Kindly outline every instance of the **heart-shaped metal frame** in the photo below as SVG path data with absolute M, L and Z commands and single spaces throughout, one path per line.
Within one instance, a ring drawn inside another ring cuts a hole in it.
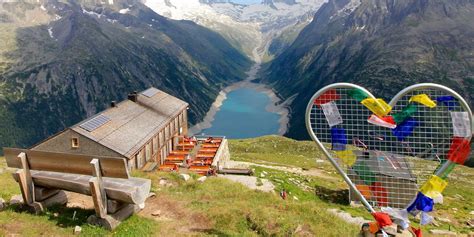
M 377 99 L 367 90 L 360 86 L 348 83 L 337 83 L 326 86 L 314 94 L 307 105 L 305 120 L 308 132 L 311 137 L 321 149 L 330 162 L 335 168 L 349 186 L 352 192 L 372 214 L 376 211 L 374 208 L 361 193 L 348 175 L 335 158 L 329 151 L 325 145 L 318 137 L 315 133 L 318 129 L 325 129 L 327 128 L 315 128 L 315 123 L 312 119 L 311 115 L 317 107 L 315 105 L 315 100 L 328 91 L 337 89 L 346 90 L 358 90 L 366 94 L 366 98 Z M 455 98 L 457 109 L 468 113 L 471 127 L 470 132 L 474 131 L 474 125 L 472 116 L 472 112 L 465 100 L 456 92 L 444 86 L 430 83 L 421 83 L 405 88 L 392 98 L 389 104 L 393 108 L 392 112 L 401 112 L 408 103 L 409 105 L 409 99 L 416 94 L 426 93 L 435 96 L 450 96 Z M 453 166 L 453 163 L 445 157 L 439 157 L 436 149 L 426 149 L 430 152 L 434 151 L 435 154 L 429 159 L 437 157 L 440 165 L 430 172 L 440 176 Z M 429 127 L 426 121 L 424 127 L 425 136 L 421 136 L 414 137 L 425 142 L 433 139 L 437 141 L 436 145 L 431 144 L 431 146 L 437 146 L 442 145 L 443 156 L 449 148 L 445 146 L 447 142 L 445 138 L 450 138 L 451 134 L 445 134 L 438 132 L 444 137 L 442 142 L 438 142 L 438 138 L 431 138 L 430 135 L 437 134 L 428 132 Z M 343 105 L 347 108 L 354 107 L 353 112 L 355 113 L 354 117 L 360 118 L 369 114 L 360 113 L 361 107 L 355 106 L 364 106 L 355 104 L 348 103 Z M 437 123 L 447 123 L 448 117 L 444 116 L 428 122 Z M 418 151 L 409 156 L 419 157 L 428 155 L 420 151 L 422 146 L 414 148 Z M 438 106 L 444 106 L 444 109 L 451 109 L 449 104 L 443 105 Z M 431 111 L 427 110 L 424 115 L 430 116 Z M 376 136 L 378 131 L 375 125 L 374 130 Z M 471 132 L 467 139 L 471 140 L 472 134 Z M 328 141 L 328 136 L 322 140 Z M 442 129 L 442 126 L 438 126 L 437 129 Z M 397 150 L 389 148 L 389 151 Z M 416 194 L 414 191 L 412 200 Z M 439 114 L 432 114 L 438 116 Z M 411 141 L 415 143 L 418 141 Z

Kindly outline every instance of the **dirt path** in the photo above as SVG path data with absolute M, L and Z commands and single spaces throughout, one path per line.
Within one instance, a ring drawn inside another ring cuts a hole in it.
M 318 169 L 314 168 L 307 170 L 303 170 L 302 168 L 296 167 L 292 167 L 273 165 L 261 164 L 249 162 L 237 161 L 232 161 L 232 165 L 241 166 L 255 166 L 277 170 L 296 174 L 300 175 L 317 177 L 321 178 L 336 181 L 337 181 L 341 180 L 336 177 L 328 175 L 325 171 Z
M 218 177 L 225 178 L 235 182 L 241 183 L 249 188 L 254 190 L 258 190 L 266 192 L 273 192 L 273 191 L 275 187 L 272 182 L 266 179 L 260 179 L 260 183 L 257 177 L 252 176 L 234 175 L 230 175 L 226 174 L 228 175 L 218 175 Z

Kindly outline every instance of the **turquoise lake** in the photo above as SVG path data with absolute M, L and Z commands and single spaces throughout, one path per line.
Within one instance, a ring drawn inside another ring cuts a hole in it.
M 276 113 L 267 112 L 266 108 L 271 102 L 270 98 L 264 93 L 251 88 L 241 88 L 233 91 L 229 92 L 220 109 L 216 114 L 211 127 L 200 132 L 206 135 L 222 135 L 228 138 L 249 138 L 272 134 L 277 134 L 280 126 L 278 121 L 281 116 Z

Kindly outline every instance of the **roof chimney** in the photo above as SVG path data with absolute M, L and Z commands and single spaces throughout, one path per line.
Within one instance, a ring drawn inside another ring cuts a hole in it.
M 138 97 L 137 93 L 131 93 L 128 95 L 128 99 L 134 102 L 137 102 L 137 97 Z
M 118 105 L 116 105 L 116 101 L 111 101 L 110 105 L 113 109 L 114 108 Z

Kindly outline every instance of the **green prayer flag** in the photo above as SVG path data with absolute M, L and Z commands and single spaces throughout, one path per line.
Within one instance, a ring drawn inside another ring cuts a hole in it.
M 368 94 L 362 90 L 360 89 L 351 89 L 350 91 L 349 89 L 348 95 L 359 102 L 360 102 L 368 97 Z
M 371 185 L 377 181 L 376 178 L 375 174 L 372 171 L 367 165 L 364 161 L 359 161 L 361 162 L 358 162 L 352 167 L 354 171 L 358 174 L 359 178 L 363 180 L 367 185 Z
M 391 115 L 396 123 L 397 124 L 399 124 L 406 120 L 406 119 L 412 115 L 417 112 L 417 106 L 414 104 L 410 104 L 407 106 L 400 112 Z
M 446 179 L 448 176 L 452 171 L 456 165 L 456 163 L 453 163 L 449 164 L 449 165 L 441 176 L 441 178 Z

